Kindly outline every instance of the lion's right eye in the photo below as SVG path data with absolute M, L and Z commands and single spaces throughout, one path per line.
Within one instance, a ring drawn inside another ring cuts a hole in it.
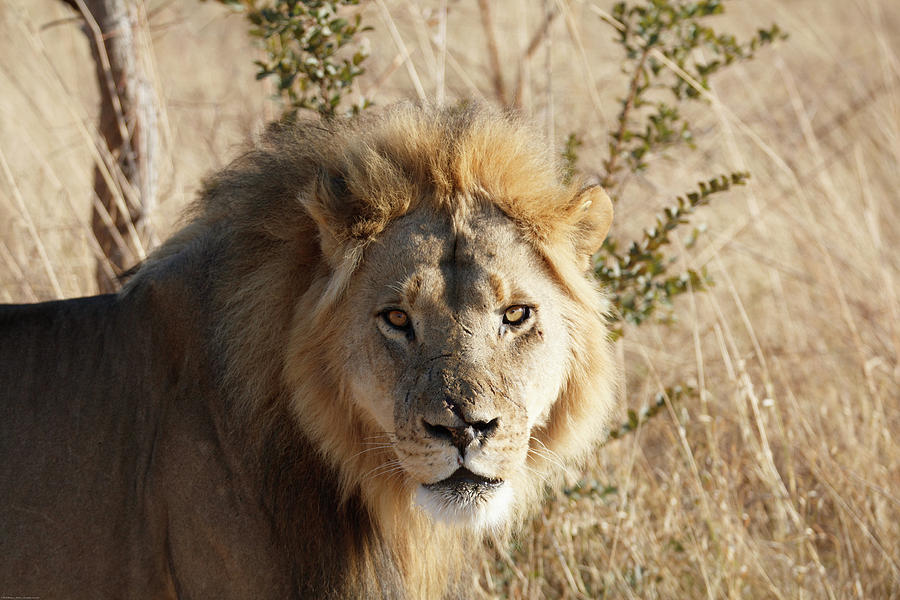
M 393 309 L 382 312 L 381 315 L 385 322 L 392 327 L 399 330 L 407 330 L 409 327 L 409 317 L 407 313 L 401 310 Z

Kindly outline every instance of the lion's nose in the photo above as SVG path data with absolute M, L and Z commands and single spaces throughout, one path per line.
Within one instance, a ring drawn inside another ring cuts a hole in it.
M 438 423 L 433 423 L 423 420 L 425 431 L 434 438 L 448 441 L 462 453 L 477 439 L 482 440 L 492 436 L 498 428 L 499 422 L 498 417 L 488 421 L 465 422 L 457 427 Z

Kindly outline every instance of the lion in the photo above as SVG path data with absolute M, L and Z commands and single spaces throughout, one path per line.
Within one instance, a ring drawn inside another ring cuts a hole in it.
M 605 432 L 616 394 L 605 316 L 607 300 L 591 276 L 592 258 L 610 229 L 612 206 L 603 189 L 568 182 L 547 143 L 518 117 L 481 107 L 423 108 L 401 105 L 368 116 L 270 126 L 255 147 L 207 180 L 183 227 L 143 262 L 118 294 L 0 308 L 0 522 L 0 594 L 46 598 L 470 598 L 477 576 L 468 565 L 482 539 L 505 535 L 523 522 L 561 471 L 580 464 Z

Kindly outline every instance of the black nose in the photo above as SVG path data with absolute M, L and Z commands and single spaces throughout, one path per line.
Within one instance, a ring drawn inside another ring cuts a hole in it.
M 489 421 L 483 421 L 467 422 L 460 426 L 451 426 L 439 424 L 433 424 L 423 420 L 424 427 L 427 433 L 435 438 L 449 441 L 453 445 L 462 453 L 475 439 L 484 439 L 488 438 L 494 434 L 500 421 L 497 417 Z

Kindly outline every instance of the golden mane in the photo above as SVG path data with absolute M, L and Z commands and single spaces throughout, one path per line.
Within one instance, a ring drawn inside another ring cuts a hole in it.
M 479 107 L 425 110 L 400 105 L 384 112 L 341 121 L 270 126 L 255 148 L 207 181 L 187 226 L 155 252 L 126 287 L 125 295 L 174 271 L 200 268 L 206 278 L 198 284 L 208 289 L 213 355 L 221 357 L 215 367 L 227 397 L 228 426 L 238 438 L 251 437 L 247 450 L 265 473 L 271 512 L 295 515 L 279 525 L 289 551 L 300 552 L 303 517 L 293 498 L 301 484 L 289 462 L 317 455 L 338 475 L 337 487 L 344 511 L 363 510 L 351 559 L 357 589 L 392 589 L 391 579 L 412 597 L 436 597 L 447 584 L 466 534 L 430 522 L 411 502 L 411 492 L 399 479 L 366 477 L 387 461 L 389 451 L 367 451 L 379 429 L 351 403 L 333 340 L 341 334 L 342 295 L 369 245 L 390 223 L 424 203 L 449 214 L 465 213 L 491 203 L 509 217 L 542 258 L 581 316 L 567 322 L 573 346 L 566 385 L 546 424 L 534 431 L 527 463 L 534 474 L 531 490 L 515 509 L 520 520 L 534 506 L 548 478 L 558 474 L 560 464 L 576 466 L 603 433 L 613 396 L 614 377 L 596 285 L 586 277 L 585 249 L 599 244 L 585 224 L 587 208 L 578 195 L 579 183 L 563 184 L 560 166 L 545 142 L 516 117 Z M 298 447 L 298 439 L 309 440 L 309 446 Z

